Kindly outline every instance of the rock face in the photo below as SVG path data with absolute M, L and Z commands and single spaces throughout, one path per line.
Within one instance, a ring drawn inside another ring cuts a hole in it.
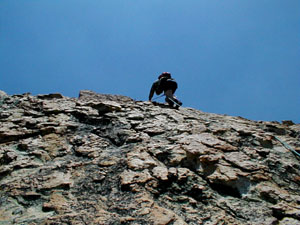
M 275 135 L 296 150 L 300 147 L 300 126 L 291 122 L 258 122 L 236 117 L 205 113 L 191 108 L 170 109 L 161 104 L 155 106 L 148 102 L 138 102 L 124 96 L 104 95 L 94 93 L 90 91 L 81 91 L 78 99 L 64 97 L 58 94 L 32 96 L 28 94 L 10 96 L 0 91 L 0 224 L 144 224 L 166 225 L 203 224 L 209 225 L 218 224 L 300 224 L 300 159 L 275 139 Z

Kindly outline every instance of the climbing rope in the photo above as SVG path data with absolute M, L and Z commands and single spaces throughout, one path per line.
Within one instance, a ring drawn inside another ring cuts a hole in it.
M 164 96 L 164 94 L 163 94 L 159 96 L 152 99 L 154 100 L 158 99 Z
M 166 97 L 176 105 L 180 107 L 182 105 L 180 105 L 172 99 L 168 97 Z M 155 100 L 164 96 L 166 95 L 164 94 L 161 95 L 155 98 L 152 99 Z
M 296 151 L 289 145 L 285 142 L 279 139 L 278 137 L 274 136 L 274 138 L 280 142 L 283 146 L 292 152 L 297 156 L 300 157 L 300 154 Z
M 168 97 L 166 97 L 176 105 L 180 107 L 182 105 L 180 105 L 172 99 Z

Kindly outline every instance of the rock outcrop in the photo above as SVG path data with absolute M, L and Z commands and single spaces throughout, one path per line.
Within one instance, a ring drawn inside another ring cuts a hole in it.
M 135 101 L 127 97 L 121 96 L 96 94 L 90 91 L 81 91 L 78 99 L 65 97 L 60 94 L 55 94 L 32 96 L 28 94 L 10 96 L 0 91 L 0 224 L 136 224 L 174 225 L 195 224 L 300 224 L 300 159 L 274 138 L 275 136 L 287 143 L 295 150 L 299 150 L 300 125 L 287 121 L 282 123 L 274 122 L 251 121 L 243 118 L 205 113 L 191 108 L 170 109 L 163 105 L 153 105 L 149 102 Z

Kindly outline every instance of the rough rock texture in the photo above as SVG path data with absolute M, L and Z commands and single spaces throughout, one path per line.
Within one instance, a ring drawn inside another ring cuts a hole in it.
M 300 224 L 300 166 L 298 158 L 272 137 L 276 136 L 297 150 L 299 149 L 300 126 L 289 121 L 281 123 L 251 121 L 243 118 L 205 113 L 191 108 L 170 109 L 163 105 L 155 106 L 148 102 L 138 102 L 123 96 L 103 95 L 81 90 L 79 99 L 64 97 L 58 94 L 32 96 L 28 94 L 10 96 L 0 91 L 0 224 L 144 224 L 167 225 L 202 224 Z

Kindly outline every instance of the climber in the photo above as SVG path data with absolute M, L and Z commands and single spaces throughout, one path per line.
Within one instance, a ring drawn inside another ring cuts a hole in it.
M 165 99 L 168 104 L 173 108 L 175 103 L 175 108 L 178 109 L 182 104 L 174 95 L 175 92 L 178 86 L 176 81 L 172 78 L 170 73 L 168 72 L 163 72 L 158 78 L 152 85 L 149 96 L 149 101 L 152 101 L 152 98 L 154 94 L 154 92 L 158 95 L 159 95 L 163 92 L 166 97 Z

